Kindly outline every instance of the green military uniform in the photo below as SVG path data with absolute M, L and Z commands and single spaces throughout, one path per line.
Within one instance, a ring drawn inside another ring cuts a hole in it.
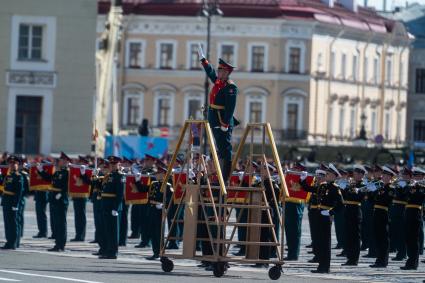
M 214 84 L 209 96 L 208 121 L 213 132 L 214 138 L 216 142 L 219 157 L 224 161 L 223 166 L 223 177 L 226 182 L 229 177 L 231 172 L 232 149 L 231 140 L 233 127 L 240 123 L 233 117 L 236 106 L 236 101 L 238 92 L 238 88 L 234 82 L 230 80 L 226 81 L 222 81 L 217 78 L 217 73 L 209 62 L 204 57 L 201 61 L 207 75 Z M 233 70 L 234 67 L 227 63 L 223 60 L 219 58 L 219 68 L 224 68 L 229 71 Z
M 26 170 L 20 170 L 20 172 L 23 178 L 23 191 L 19 206 L 18 207 L 18 215 L 17 213 L 18 219 L 18 227 L 19 229 L 17 243 L 17 248 L 19 248 L 20 244 L 20 240 L 23 236 L 24 232 L 24 212 L 26 204 L 26 197 L 28 196 L 29 192 L 29 176 Z
M 1 249 L 16 249 L 17 247 L 19 235 L 18 210 L 22 196 L 23 192 L 23 177 L 18 171 L 14 171 L 5 176 L 0 175 L 0 184 L 4 184 L 4 189 L 1 204 L 3 208 L 4 225 L 5 229 L 6 243 Z

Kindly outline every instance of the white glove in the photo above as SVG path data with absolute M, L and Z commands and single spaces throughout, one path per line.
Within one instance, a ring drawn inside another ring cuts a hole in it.
M 204 52 L 203 51 L 202 46 L 199 42 L 198 47 L 198 55 L 200 60 L 205 58 Z
M 37 170 L 41 172 L 43 171 L 43 165 L 42 164 L 38 164 L 37 166 Z
M 118 212 L 116 210 L 112 210 L 112 216 L 116 216 L 114 217 L 118 216 Z
M 12 211 L 18 211 L 18 208 L 16 207 L 12 207 Z
M 227 132 L 228 131 L 228 127 L 221 126 L 220 128 L 223 132 Z
M 158 210 L 163 208 L 163 204 L 161 203 L 156 204 L 155 206 Z
M 322 210 L 321 213 L 321 215 L 326 216 L 330 216 L 329 210 Z
M 140 174 L 139 172 L 135 174 L 135 181 L 138 182 L 140 181 L 141 177 L 141 172 Z
M 366 187 L 368 191 L 373 192 L 377 190 L 377 188 L 375 184 L 371 182 L 369 183 L 368 183 Z
M 61 193 L 58 193 L 55 197 L 56 200 L 59 200 L 61 197 L 62 196 Z
M 80 171 L 81 175 L 85 175 L 86 166 L 85 165 L 81 165 L 80 167 Z
M 30 169 L 31 165 L 28 163 L 24 163 L 23 166 L 25 169 Z M 0 173 L 1 175 L 1 171 Z
M 307 178 L 308 173 L 306 171 L 302 171 L 301 175 L 300 176 L 300 180 L 303 181 Z

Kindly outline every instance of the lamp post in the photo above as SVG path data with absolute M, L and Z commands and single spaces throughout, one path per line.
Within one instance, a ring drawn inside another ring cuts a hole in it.
M 361 115 L 360 119 L 361 121 L 361 128 L 359 134 L 358 139 L 364 140 L 366 141 L 367 140 L 365 127 L 365 123 L 367 118 L 364 112 Z
M 206 17 L 207 21 L 207 39 L 206 54 L 206 58 L 209 59 L 210 57 L 210 51 L 211 31 L 211 18 L 214 16 L 222 16 L 223 14 L 222 10 L 219 9 L 219 5 L 217 0 L 212 1 L 204 0 L 203 6 L 200 15 Z M 204 105 L 204 120 L 208 120 L 208 104 L 209 84 L 209 80 L 208 75 L 206 75 L 204 85 L 205 96 Z M 207 146 L 206 148 L 207 140 L 207 136 L 208 135 L 204 134 L 204 154 L 207 155 Z

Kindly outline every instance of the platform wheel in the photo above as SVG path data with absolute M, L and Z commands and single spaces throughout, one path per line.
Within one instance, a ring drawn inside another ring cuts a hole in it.
M 224 274 L 226 270 L 226 264 L 223 262 L 216 262 L 214 263 L 213 264 L 213 273 L 215 277 L 222 277 Z
M 280 265 L 276 265 L 276 266 L 271 267 L 269 270 L 268 274 L 270 279 L 273 280 L 278 280 L 280 278 L 282 271 L 282 267 Z
M 161 266 L 163 271 L 166 272 L 171 272 L 173 270 L 174 266 L 173 261 L 172 261 L 169 259 L 165 257 L 161 258 Z

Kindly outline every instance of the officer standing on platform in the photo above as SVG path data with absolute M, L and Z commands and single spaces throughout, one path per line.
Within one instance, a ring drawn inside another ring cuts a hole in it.
M 236 106 L 236 100 L 238 92 L 238 88 L 236 85 L 229 77 L 235 67 L 221 59 L 219 59 L 219 65 L 216 72 L 203 53 L 201 46 L 199 46 L 198 53 L 205 71 L 210 80 L 214 83 L 214 85 L 209 95 L 208 121 L 213 132 L 214 137 L 218 150 L 218 154 L 223 163 L 222 168 L 222 172 L 224 181 L 227 182 L 231 174 L 232 154 L 232 149 L 231 140 L 233 127 L 238 125 L 240 123 L 233 117 Z
M 18 246 L 20 234 L 19 234 L 18 211 L 23 192 L 23 183 L 24 183 L 22 174 L 20 174 L 19 169 L 19 158 L 15 156 L 11 156 L 7 158 L 7 162 L 9 166 L 9 173 L 5 176 L 3 176 L 0 171 L 0 184 L 4 184 L 4 189 L 1 202 L 1 206 L 3 207 L 3 214 L 6 240 L 6 244 L 1 249 L 16 249 Z
M 69 171 L 68 166 L 71 159 L 64 153 L 62 151 L 57 164 L 57 169 L 53 175 L 51 175 L 43 170 L 43 167 L 39 164 L 37 168 L 38 173 L 43 179 L 52 183 L 52 187 L 49 194 L 49 201 L 52 208 L 54 226 L 55 231 L 52 232 L 55 236 L 55 246 L 47 251 L 64 251 L 67 237 L 67 223 L 66 216 L 69 203 L 68 198 L 68 187 Z
M 110 174 L 107 175 L 102 183 L 101 198 L 103 233 L 105 248 L 103 254 L 98 257 L 101 259 L 116 259 L 118 254 L 119 236 L 119 214 L 122 209 L 123 198 L 125 185 L 125 177 L 120 170 L 120 166 L 121 158 L 114 156 L 108 156 L 108 160 L 110 164 Z

